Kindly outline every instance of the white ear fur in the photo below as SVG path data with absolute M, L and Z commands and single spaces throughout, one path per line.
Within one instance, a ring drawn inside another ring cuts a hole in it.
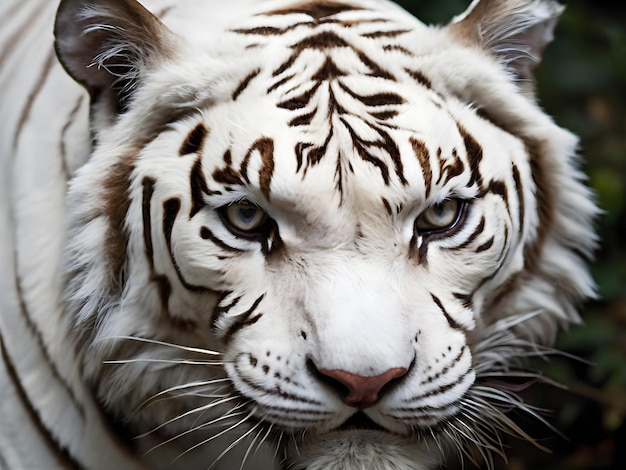
M 58 58 L 69 74 L 86 88 L 95 102 L 107 101 L 107 111 L 120 113 L 125 110 L 133 91 L 137 87 L 143 71 L 151 68 L 172 55 L 175 49 L 175 36 L 152 14 L 134 0 L 63 0 L 58 8 L 55 26 L 55 45 Z
M 552 0 L 474 0 L 466 12 L 453 20 L 449 27 L 453 33 L 464 40 L 480 45 L 495 56 L 511 70 L 519 81 L 533 80 L 533 71 L 540 61 L 543 50 L 553 39 L 553 31 L 559 16 L 565 10 L 563 6 Z

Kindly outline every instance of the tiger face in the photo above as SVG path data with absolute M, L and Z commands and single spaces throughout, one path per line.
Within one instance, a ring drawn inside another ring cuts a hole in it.
M 179 5 L 160 11 L 164 21 L 179 27 L 176 34 L 132 0 L 116 0 L 82 8 L 79 1 L 63 1 L 56 21 L 57 49 L 64 67 L 91 92 L 95 151 L 71 182 L 65 274 L 65 309 L 71 325 L 69 335 L 82 360 L 82 372 L 107 414 L 158 463 L 161 454 L 188 457 L 187 465 L 219 465 L 227 459 L 270 467 L 271 453 L 296 468 L 337 468 L 426 469 L 438 464 L 449 447 L 488 449 L 498 445 L 500 432 L 518 433 L 505 411 L 521 404 L 514 394 L 490 381 L 521 366 L 519 360 L 550 342 L 559 324 L 575 321 L 574 301 L 592 291 L 581 258 L 594 244 L 588 222 L 594 211 L 571 160 L 577 140 L 551 122 L 517 83 L 531 73 L 528 59 L 502 47 L 507 41 L 528 40 L 524 50 L 532 55 L 546 44 L 529 41 L 537 31 L 548 31 L 561 10 L 552 3 L 482 1 L 446 28 L 427 27 L 389 3 L 376 1 L 269 2 L 255 13 L 232 23 L 220 37 L 199 34 L 203 20 Z M 268 447 L 269 457 L 251 453 Z

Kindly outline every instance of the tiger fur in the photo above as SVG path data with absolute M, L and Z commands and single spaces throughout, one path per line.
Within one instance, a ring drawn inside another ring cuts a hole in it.
M 578 321 L 577 305 L 595 292 L 586 265 L 595 244 L 592 220 L 597 210 L 578 167 L 577 138 L 547 117 L 534 97 L 533 72 L 563 7 L 549 0 L 479 0 L 445 26 L 427 26 L 387 0 L 145 0 L 145 8 L 134 0 L 9 0 L 0 4 L 0 172 L 0 350 L 0 467 L 9 469 L 58 468 L 108 469 L 187 468 L 431 470 L 450 456 L 491 463 L 505 433 L 528 439 L 506 413 L 515 408 L 542 419 L 503 382 L 524 373 L 525 358 L 548 353 L 558 330 Z

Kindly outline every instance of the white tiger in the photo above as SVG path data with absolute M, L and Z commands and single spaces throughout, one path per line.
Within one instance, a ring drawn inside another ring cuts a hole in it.
M 478 0 L 446 27 L 426 26 L 387 0 L 145 0 L 145 8 L 134 0 L 63 0 L 59 6 L 48 0 L 5 0 L 0 6 L 1 174 L 0 195 L 0 467 L 11 469 L 83 468 L 87 469 L 194 468 L 427 470 L 438 467 L 449 455 L 491 463 L 505 433 L 529 439 L 506 414 L 513 408 L 537 415 L 502 382 L 524 374 L 523 358 L 545 353 L 560 328 L 579 321 L 575 306 L 594 291 L 585 265 L 596 242 L 591 223 L 597 209 L 577 167 L 577 139 L 546 116 L 533 96 L 532 72 L 563 8 L 549 0 Z

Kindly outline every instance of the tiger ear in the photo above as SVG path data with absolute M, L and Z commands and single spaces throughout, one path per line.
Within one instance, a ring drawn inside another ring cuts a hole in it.
M 480 45 L 508 67 L 519 81 L 534 81 L 534 69 L 539 64 L 544 48 L 552 41 L 554 28 L 558 19 L 565 7 L 552 0 L 474 0 L 466 12 L 453 20 L 449 27 L 453 34 L 462 39 Z
M 123 113 L 127 108 L 129 101 L 145 73 L 167 58 L 174 54 L 175 35 L 161 23 L 159 19 L 134 0 L 62 0 L 57 11 L 55 26 L 55 47 L 58 58 L 70 76 L 85 87 L 90 94 L 93 102 L 110 113 Z

